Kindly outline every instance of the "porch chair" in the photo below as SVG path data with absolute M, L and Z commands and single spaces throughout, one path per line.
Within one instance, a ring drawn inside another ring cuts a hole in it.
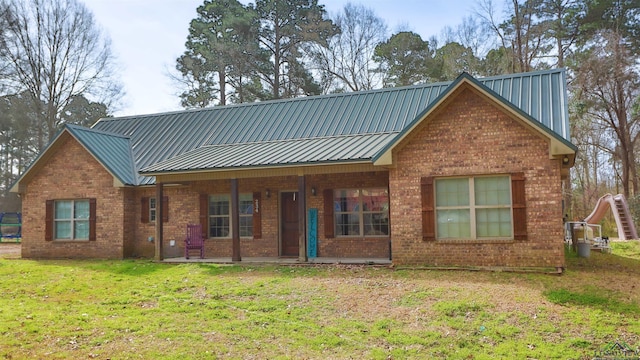
M 185 239 L 185 258 L 189 260 L 189 250 L 200 250 L 200 257 L 204 259 L 204 240 L 202 234 L 202 224 L 187 224 L 187 235 Z

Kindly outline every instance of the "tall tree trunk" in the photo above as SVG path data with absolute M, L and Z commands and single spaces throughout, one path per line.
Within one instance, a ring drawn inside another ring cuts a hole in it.
M 218 72 L 219 78 L 219 86 L 220 90 L 219 101 L 219 105 L 226 105 L 226 70 L 224 66 L 220 67 L 220 68 Z

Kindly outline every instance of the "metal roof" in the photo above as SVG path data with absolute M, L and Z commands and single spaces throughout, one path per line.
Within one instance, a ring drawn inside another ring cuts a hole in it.
M 561 152 L 562 154 L 573 153 L 578 149 L 572 143 L 540 122 L 534 119 L 517 106 L 506 99 L 493 90 L 485 86 L 478 80 L 466 73 L 463 73 L 436 99 L 432 102 L 409 124 L 391 141 L 386 144 L 383 149 L 372 158 L 373 163 L 378 165 L 390 163 L 390 154 L 393 148 L 424 119 L 434 108 L 438 106 L 443 99 L 447 97 L 459 86 L 465 83 L 489 95 L 496 101 L 520 116 L 533 127 L 538 129 L 542 134 L 546 134 L 551 141 L 551 147 L 552 153 L 556 153 Z
M 119 135 L 107 133 L 73 125 L 65 125 L 65 130 L 67 130 L 94 156 L 106 167 L 108 171 L 122 183 L 126 185 L 136 185 L 138 175 L 134 165 L 131 149 L 130 138 Z
M 158 169 L 155 164 L 171 165 L 165 161 L 204 146 L 255 143 L 275 143 L 286 140 L 340 137 L 351 135 L 399 133 L 411 123 L 450 86 L 452 81 L 414 86 L 252 103 L 156 114 L 102 119 L 94 125 L 93 129 L 129 137 L 136 169 Z M 563 69 L 557 69 L 476 79 L 477 81 L 558 136 L 569 140 L 569 131 L 565 74 Z M 153 184 L 154 177 L 138 177 L 138 184 Z M 290 158 L 293 163 L 301 161 L 307 154 L 298 152 L 298 160 Z M 297 151 L 307 151 L 306 147 L 300 147 Z M 168 169 L 178 169 L 169 165 Z
M 392 139 L 398 134 L 396 133 L 384 133 L 300 139 L 276 141 L 203 146 L 141 170 L 148 174 L 181 171 L 191 171 L 221 169 L 234 169 L 250 167 L 266 167 L 288 165 L 326 164 L 337 162 L 349 162 L 368 161 Z

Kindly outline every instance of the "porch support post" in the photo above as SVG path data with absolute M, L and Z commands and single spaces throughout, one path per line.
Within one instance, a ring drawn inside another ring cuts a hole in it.
M 298 204 L 298 216 L 299 220 L 298 224 L 299 244 L 299 262 L 308 262 L 306 246 L 307 242 L 306 236 L 307 234 L 306 226 L 307 228 L 306 219 L 306 187 L 305 176 L 298 176 L 298 195 L 299 199 Z
M 237 262 L 241 261 L 240 246 L 240 236 L 239 203 L 239 199 L 238 180 L 234 178 L 235 179 L 231 179 L 231 195 L 232 235 L 232 261 Z
M 163 252 L 163 222 L 162 220 L 164 216 L 163 211 L 163 183 L 159 182 L 156 182 L 156 210 L 155 233 L 155 261 L 161 261 L 164 259 Z M 148 211 L 148 209 L 142 209 L 142 211 Z

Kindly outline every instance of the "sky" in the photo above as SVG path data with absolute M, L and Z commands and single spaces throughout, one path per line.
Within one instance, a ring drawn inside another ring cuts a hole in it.
M 118 71 L 125 93 L 121 104 L 114 112 L 114 116 L 140 115 L 178 110 L 183 109 L 180 105 L 179 93 L 168 74 L 174 71 L 176 59 L 184 52 L 189 23 L 196 15 L 196 10 L 205 0 L 81 0 L 93 14 L 98 25 L 111 40 L 113 52 L 117 59 Z M 461 23 L 462 19 L 472 13 L 476 5 L 476 0 L 368 0 L 360 2 L 352 0 L 351 3 L 361 3 L 372 9 L 376 14 L 385 21 L 391 34 L 399 29 L 414 31 L 426 40 L 435 35 L 439 35 L 442 29 L 448 25 L 454 27 Z M 330 16 L 340 11 L 349 0 L 319 0 L 325 7 Z

